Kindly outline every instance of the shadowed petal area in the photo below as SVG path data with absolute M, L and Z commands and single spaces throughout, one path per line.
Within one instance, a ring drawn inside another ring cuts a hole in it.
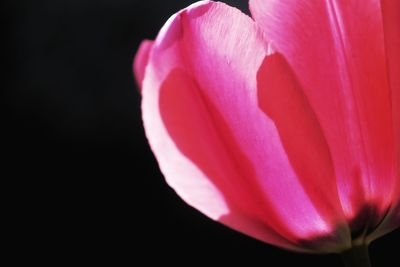
M 280 138 L 290 161 L 308 195 L 321 213 L 323 213 L 326 217 L 341 214 L 341 207 L 339 201 L 333 201 L 329 198 L 337 199 L 336 179 L 329 149 L 317 118 L 308 101 L 297 79 L 284 58 L 278 52 L 265 59 L 257 74 L 259 107 L 265 112 L 267 116 L 273 120 L 279 132 Z
M 293 161 L 288 153 L 301 155 L 299 147 L 292 148 L 296 152 L 285 151 L 288 147 L 297 144 L 282 144 L 278 124 L 259 108 L 257 74 L 267 55 L 268 47 L 262 33 L 250 18 L 233 8 L 221 3 L 199 2 L 172 17 L 159 33 L 152 51 L 143 84 L 143 98 L 142 107 L 145 130 L 153 151 L 168 182 L 185 201 L 208 216 L 238 230 L 269 243 L 296 250 L 335 251 L 348 246 L 350 235 L 345 231 L 337 231 L 339 225 L 345 225 L 337 192 L 326 184 L 320 182 L 313 195 L 309 195 L 311 188 L 304 188 L 304 181 L 316 179 L 305 174 L 310 170 L 303 170 L 302 177 L 298 175 L 299 163 Z M 321 172 L 333 176 L 324 148 L 316 152 L 322 154 L 324 165 L 319 167 Z M 270 69 L 276 74 L 287 69 L 272 65 Z M 319 203 L 312 203 L 322 193 L 327 197 Z M 319 240 L 320 242 L 305 246 L 304 240 Z
M 400 1 L 385 0 L 381 0 L 384 31 L 385 42 L 387 63 L 388 65 L 388 73 L 392 95 L 393 110 L 393 114 L 394 124 L 396 132 L 396 137 L 397 145 L 399 145 L 400 131 L 399 133 L 400 125 Z M 397 147 L 397 153 L 400 153 L 399 147 Z
M 137 81 L 139 86 L 139 90 L 141 90 L 144 77 L 145 73 L 145 69 L 148 63 L 149 57 L 150 52 L 154 42 L 149 40 L 143 40 L 138 49 L 137 54 L 135 55 L 133 68 L 136 81 Z
M 319 123 L 331 154 L 333 164 L 336 174 L 337 184 L 343 210 L 348 220 L 354 222 L 365 213 L 366 205 L 370 210 L 368 220 L 363 220 L 354 228 L 374 228 L 381 220 L 393 203 L 396 180 L 394 173 L 394 142 L 391 93 L 387 77 L 387 70 L 385 55 L 384 37 L 382 31 L 382 19 L 379 1 L 372 0 L 360 1 L 335 0 L 317 1 L 295 0 L 250 0 L 250 9 L 256 21 L 262 28 L 276 50 L 282 53 L 298 78 L 301 87 Z
M 391 89 L 393 117 L 393 124 L 395 129 L 397 164 L 397 187 L 399 191 L 397 191 L 398 201 L 400 201 L 400 1 L 381 0 L 384 26 L 385 43 L 389 77 Z
M 400 1 L 386 0 L 381 0 L 382 15 L 386 53 L 386 57 L 388 69 L 388 77 L 390 85 L 392 101 L 392 110 L 394 130 L 396 155 L 396 176 L 397 182 L 395 186 L 395 191 L 394 196 L 397 197 L 392 204 L 392 208 L 383 222 L 377 230 L 376 235 L 379 236 L 400 226 Z

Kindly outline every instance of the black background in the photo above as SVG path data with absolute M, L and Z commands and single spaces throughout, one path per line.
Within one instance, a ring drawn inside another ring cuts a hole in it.
M 254 240 L 211 221 L 187 205 L 166 185 L 145 139 L 141 121 L 140 99 L 132 74 L 132 59 L 141 40 L 145 38 L 152 39 L 169 16 L 195 1 L 115 0 L 48 0 L 24 1 L 2 1 L 2 21 L 6 31 L 2 54 L 5 63 L 2 98 L 5 117 L 2 124 L 5 179 L 13 183 L 12 195 L 7 203 L 17 204 L 12 222 L 16 225 L 14 244 L 32 252 L 19 253 L 15 260 L 24 259 L 32 261 L 58 263 L 103 263 L 147 266 L 161 259 L 162 263 L 183 266 L 243 263 L 243 266 L 341 266 L 337 255 L 307 255 L 291 253 Z M 375 266 L 397 266 L 400 236 L 398 231 L 373 242 L 371 254 Z M 224 1 L 247 12 L 247 1 Z

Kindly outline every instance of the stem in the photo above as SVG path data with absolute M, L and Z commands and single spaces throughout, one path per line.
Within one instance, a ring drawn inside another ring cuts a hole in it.
M 370 260 L 368 249 L 368 245 L 364 244 L 354 246 L 350 249 L 346 251 L 344 251 L 341 255 L 346 267 L 370 267 L 372 266 Z

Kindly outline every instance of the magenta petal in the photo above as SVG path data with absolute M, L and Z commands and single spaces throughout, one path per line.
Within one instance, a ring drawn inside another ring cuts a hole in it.
M 355 235 L 362 232 L 364 227 L 373 227 L 383 219 L 389 207 L 393 206 L 396 193 L 395 189 L 399 179 L 395 177 L 394 140 L 392 117 L 391 89 L 388 82 L 382 19 L 379 1 L 374 0 L 358 1 L 339 0 L 335 1 L 316 1 L 250 0 L 250 8 L 257 23 L 261 26 L 276 50 L 282 53 L 297 76 L 307 99 L 318 120 L 328 145 L 336 174 L 337 184 L 343 210 Z
M 149 40 L 143 40 L 138 49 L 137 54 L 135 55 L 133 67 L 135 77 L 137 82 L 139 86 L 139 90 L 141 90 L 144 77 L 145 73 L 145 69 L 148 63 L 150 52 L 154 42 Z
M 212 65 L 220 62 L 222 69 L 232 69 L 230 59 L 222 54 L 229 49 L 222 43 L 218 33 L 214 35 L 212 31 L 206 31 L 210 28 L 228 31 L 227 25 L 232 25 L 232 21 L 237 21 L 237 33 L 230 29 L 234 39 L 242 38 L 243 33 L 250 35 L 249 41 L 241 44 L 251 54 L 247 58 L 248 62 L 256 63 L 251 69 L 254 77 L 253 84 L 254 88 L 257 65 L 265 55 L 264 43 L 260 39 L 250 18 L 246 17 L 239 12 L 223 4 L 208 2 L 199 2 L 172 17 L 161 30 L 155 42 L 143 86 L 143 95 L 142 108 L 144 125 L 149 142 L 167 181 L 186 202 L 214 220 L 219 220 L 233 228 L 239 230 L 264 241 L 288 248 L 302 250 L 272 230 L 261 216 L 262 211 L 260 206 L 256 205 L 256 198 L 251 197 L 246 185 L 241 190 L 240 180 L 246 179 L 237 169 L 247 172 L 251 171 L 250 163 L 237 166 L 236 161 L 238 157 L 247 162 L 246 156 L 242 153 L 224 120 L 216 109 L 211 115 L 208 110 L 214 106 L 211 102 L 204 102 L 199 94 L 198 76 L 205 82 L 207 76 L 216 80 L 219 75 L 210 70 L 203 76 L 205 70 L 193 70 L 195 64 L 189 62 L 187 51 L 197 51 L 196 56 L 200 57 L 199 61 L 193 60 L 198 65 L 206 63 L 212 69 L 218 70 L 219 66 Z M 220 137 L 221 132 L 214 130 L 215 125 L 222 127 L 224 138 Z M 206 61 L 205 55 L 217 58 L 217 61 Z M 230 55 L 236 48 L 236 40 L 230 48 Z M 221 86 L 229 76 L 221 76 Z M 236 62 L 235 67 L 246 68 Z M 245 76 L 240 82 L 247 83 Z M 224 38 L 228 44 L 233 40 Z M 205 40 L 212 44 L 208 48 Z M 218 124 L 214 124 L 213 120 L 218 120 Z M 225 138 L 229 144 L 224 144 Z M 207 32 L 211 36 L 204 36 Z M 247 62 L 246 67 L 252 65 Z M 241 88 L 247 89 L 245 84 Z
M 385 0 L 381 0 L 383 21 L 384 23 L 384 30 L 386 53 L 388 68 L 388 74 L 391 88 L 392 106 L 393 122 L 396 140 L 396 153 L 397 159 L 396 163 L 397 171 L 397 193 L 399 203 L 400 201 L 400 1 Z
M 168 182 L 185 201 L 211 218 L 218 220 L 235 229 L 267 242 L 283 247 L 299 250 L 332 251 L 349 246 L 350 236 L 346 230 L 337 190 L 331 185 L 335 180 L 328 152 L 325 147 L 318 148 L 315 144 L 324 140 L 309 110 L 298 116 L 313 127 L 307 134 L 315 135 L 318 139 L 314 142 L 309 138 L 303 144 L 300 135 L 295 143 L 282 144 L 280 128 L 281 118 L 271 118 L 259 104 L 260 90 L 268 89 L 268 83 L 274 81 L 276 90 L 281 86 L 293 86 L 285 81 L 256 78 L 267 68 L 278 77 L 293 77 L 288 65 L 268 63 L 269 48 L 263 34 L 251 19 L 235 9 L 221 3 L 199 2 L 172 17 L 160 32 L 154 44 L 143 84 L 143 96 L 142 109 L 146 134 L 162 171 Z M 300 161 L 293 162 L 286 150 L 291 149 L 292 155 L 301 154 L 301 145 L 309 143 L 322 159 L 306 154 L 322 166 L 317 166 L 319 178 L 326 174 L 333 179 L 328 182 L 319 181 L 313 193 L 310 186 L 304 187 L 305 182 L 320 179 L 309 175 L 308 170 L 301 170 Z M 301 95 L 289 93 L 290 101 L 302 104 Z
M 394 194 L 395 198 L 391 208 L 387 215 L 374 235 L 371 239 L 378 237 L 400 226 L 400 1 L 385 0 L 381 0 L 382 13 L 384 30 L 384 34 L 386 53 L 386 57 L 388 69 L 388 77 L 390 84 L 392 103 L 392 110 L 395 140 L 396 162 L 396 183 L 394 187 Z
M 250 161 L 243 153 L 225 121 L 210 99 L 205 96 L 194 80 L 183 70 L 177 68 L 172 70 L 161 86 L 159 94 L 159 102 L 160 114 L 169 134 L 181 153 L 192 161 L 201 171 L 205 177 L 196 177 L 194 172 L 188 176 L 174 177 L 165 173 L 167 179 L 172 179 L 169 183 L 188 203 L 199 209 L 213 218 L 265 241 L 276 243 L 287 247 L 289 243 L 269 228 L 262 218 L 257 218 L 262 211 L 256 206 L 257 196 L 249 194 L 249 186 L 257 190 L 248 176 L 254 176 L 254 169 Z M 217 215 L 218 217 L 211 213 L 216 212 L 216 208 L 221 205 L 227 210 L 223 213 Z M 209 196 L 212 192 L 211 184 L 217 188 L 212 190 L 218 190 L 218 195 Z M 183 169 L 188 168 L 184 165 L 180 165 L 176 168 Z M 244 180 L 248 177 L 247 186 L 243 186 Z M 206 187 L 206 181 L 212 183 Z M 174 156 L 168 153 L 169 158 Z
M 258 72 L 258 96 L 260 108 L 273 120 L 279 132 L 280 138 L 290 161 L 297 174 L 298 177 L 311 200 L 321 213 L 325 214 L 325 217 L 335 216 L 340 218 L 341 212 L 341 207 L 336 187 L 336 179 L 329 148 L 319 122 L 294 74 L 285 60 L 282 55 L 277 53 L 266 58 Z

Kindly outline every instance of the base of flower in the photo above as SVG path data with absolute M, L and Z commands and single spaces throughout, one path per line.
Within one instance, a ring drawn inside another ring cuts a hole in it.
M 370 260 L 368 249 L 368 245 L 366 244 L 362 244 L 354 246 L 348 250 L 344 251 L 341 255 L 346 267 L 370 267 L 372 266 Z

